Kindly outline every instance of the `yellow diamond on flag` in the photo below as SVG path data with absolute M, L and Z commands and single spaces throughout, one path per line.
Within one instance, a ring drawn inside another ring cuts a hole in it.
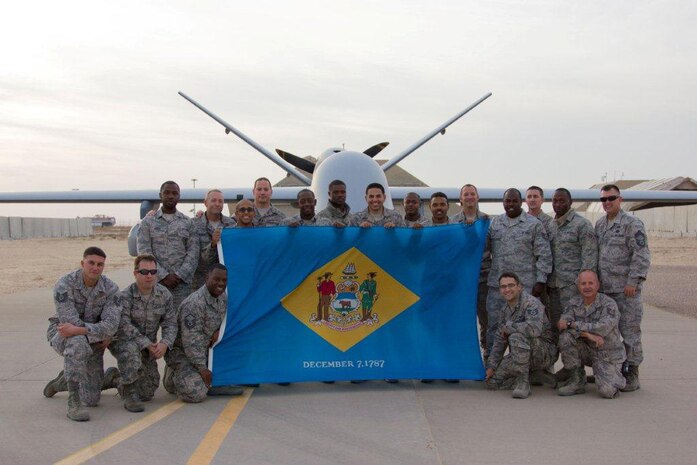
M 341 351 L 347 350 L 386 324 L 399 314 L 417 302 L 420 298 L 396 280 L 355 247 L 353 247 L 313 272 L 295 289 L 281 300 L 283 307 L 314 332 Z

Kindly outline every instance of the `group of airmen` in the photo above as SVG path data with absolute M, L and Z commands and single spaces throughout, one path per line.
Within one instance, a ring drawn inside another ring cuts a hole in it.
M 584 393 L 587 380 L 595 381 L 599 395 L 612 399 L 621 392 L 639 389 L 639 367 L 643 359 L 640 328 L 642 313 L 641 288 L 651 262 L 643 222 L 621 210 L 622 196 L 616 184 L 602 186 L 599 197 L 606 214 L 594 226 L 571 208 L 572 200 L 569 190 L 557 188 L 552 199 L 554 218 L 542 212 L 543 191 L 532 185 L 525 194 L 511 187 L 503 195 L 504 214 L 490 217 L 479 210 L 479 195 L 476 186 L 466 183 L 460 191 L 460 211 L 449 217 L 449 199 L 442 191 L 431 194 L 427 216 L 421 214 L 421 200 L 415 192 L 404 197 L 404 216 L 384 206 L 385 188 L 374 182 L 365 187 L 366 209 L 354 213 L 346 202 L 346 183 L 337 179 L 328 184 L 328 206 L 317 213 L 314 192 L 306 188 L 297 193 L 298 215 L 289 217 L 271 204 L 272 186 L 267 178 L 258 178 L 253 185 L 254 200 L 243 199 L 236 203 L 234 217 L 223 216 L 224 194 L 215 188 L 207 193 L 204 203 L 206 210 L 192 219 L 177 210 L 181 190 L 176 182 L 166 181 L 160 188 L 161 207 L 144 218 L 139 226 L 132 284 L 120 292 L 116 284 L 102 274 L 107 254 L 95 246 L 84 251 L 80 268 L 60 278 L 54 288 L 56 314 L 49 319 L 48 342 L 64 359 L 64 370 L 43 389 L 47 398 L 61 391 L 68 391 L 68 418 L 77 421 L 90 420 L 85 406 L 96 406 L 104 389 L 117 388 L 127 410 L 140 413 L 161 382 L 156 360 L 165 358 L 163 387 L 186 402 L 201 402 L 209 395 L 240 395 L 240 386 L 212 386 L 212 374 L 208 367 L 208 351 L 217 341 L 227 306 L 227 268 L 219 263 L 218 246 L 222 229 L 272 226 L 399 227 L 419 228 L 490 221 L 480 273 L 477 308 L 488 389 L 513 389 L 513 398 L 528 398 L 532 385 L 550 385 L 562 396 Z M 108 349 L 116 359 L 118 368 L 103 369 L 103 353 Z M 564 367 L 554 374 L 553 367 L 560 355 Z M 584 366 L 592 366 L 594 376 L 586 378 Z

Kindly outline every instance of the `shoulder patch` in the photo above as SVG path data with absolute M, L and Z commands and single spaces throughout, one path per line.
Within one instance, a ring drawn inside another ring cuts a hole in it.
M 536 316 L 538 313 L 538 309 L 534 307 L 533 307 L 529 309 L 528 312 L 531 316 Z
M 646 245 L 646 235 L 642 232 L 644 231 L 637 231 L 634 237 L 636 242 L 639 247 L 645 247 Z
M 197 319 L 194 315 L 190 314 L 189 314 L 184 317 L 184 325 L 189 329 L 193 329 L 196 324 L 197 320 Z
M 68 293 L 67 291 L 65 292 L 57 292 L 55 295 L 55 300 L 60 303 L 63 303 L 67 301 L 68 299 Z

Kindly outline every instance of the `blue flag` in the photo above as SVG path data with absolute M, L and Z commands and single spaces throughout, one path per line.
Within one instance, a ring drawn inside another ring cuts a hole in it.
M 223 262 L 228 268 L 228 312 L 221 331 L 222 337 L 211 353 L 214 385 L 331 380 L 382 379 L 484 379 L 484 370 L 479 349 L 476 315 L 478 281 L 488 222 L 480 220 L 472 225 L 459 224 L 419 229 L 304 227 L 236 228 L 224 229 L 221 240 Z

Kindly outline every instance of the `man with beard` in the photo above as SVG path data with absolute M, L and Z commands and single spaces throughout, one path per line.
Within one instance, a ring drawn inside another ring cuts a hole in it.
M 442 192 L 434 192 L 430 198 L 429 207 L 431 214 L 431 218 L 425 217 L 422 218 L 411 226 L 416 229 L 424 227 L 438 226 L 450 224 L 447 214 L 449 207 L 447 195 Z

